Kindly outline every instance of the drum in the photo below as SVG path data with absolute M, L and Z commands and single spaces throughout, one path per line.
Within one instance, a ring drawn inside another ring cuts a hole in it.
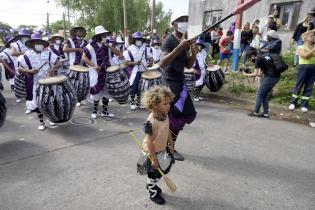
M 188 68 L 184 68 L 184 72 L 185 80 L 187 86 L 190 94 L 192 96 L 194 96 L 195 82 L 196 84 L 195 75 L 195 70 L 193 68 L 189 69 Z
M 68 75 L 69 79 L 69 81 L 73 87 L 74 90 L 76 94 L 77 100 L 79 102 L 83 101 L 87 96 L 89 94 L 90 86 L 89 81 L 90 83 L 89 76 L 89 69 L 86 67 L 78 65 L 71 65 L 70 67 L 70 71 Z
M 214 66 L 208 67 L 207 70 L 206 81 L 206 85 L 211 92 L 215 92 L 219 91 L 221 87 L 222 87 L 224 82 L 225 76 L 223 72 L 220 67 L 221 66 L 215 65 Z
M 4 123 L 6 116 L 6 111 L 7 111 L 5 98 L 4 98 L 2 94 L 0 92 L 0 126 L 1 128 Z
M 130 78 L 131 72 L 132 71 L 128 71 L 133 69 L 131 68 L 129 68 L 126 63 L 123 63 L 119 65 L 121 70 L 122 70 L 122 74 L 123 72 L 127 78 Z
M 115 100 L 120 104 L 124 104 L 128 101 L 129 93 L 129 88 L 130 88 L 128 76 L 127 76 L 125 71 L 121 69 L 122 68 L 118 65 L 113 65 L 115 66 L 111 66 L 106 69 L 106 87 L 108 92 L 113 98 Z
M 162 70 L 158 64 L 153 64 L 152 67 L 148 67 L 147 70 L 149 71 L 154 70 L 158 71 L 162 73 Z
M 142 73 L 141 78 L 139 85 L 139 95 L 140 95 L 146 91 L 150 88 L 154 86 L 162 84 L 162 77 L 161 79 L 162 73 L 157 70 L 149 70 L 147 71 Z
M 16 98 L 26 98 L 26 94 L 25 79 L 25 75 L 21 74 L 16 74 L 14 81 L 14 90 Z
M 57 76 L 55 77 L 49 77 L 39 80 L 39 85 L 36 96 L 37 98 L 38 107 L 43 114 L 51 121 L 57 123 L 61 123 L 70 120 L 74 111 L 76 103 L 76 96 L 73 87 L 69 81 L 68 77 L 64 76 Z

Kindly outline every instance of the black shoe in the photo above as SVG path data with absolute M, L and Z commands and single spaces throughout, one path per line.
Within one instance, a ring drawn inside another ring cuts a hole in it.
M 175 150 L 174 151 L 173 158 L 178 161 L 184 161 L 184 157 L 179 153 Z
M 248 116 L 255 117 L 261 117 L 261 115 L 257 113 L 253 112 L 252 112 L 248 114 Z
M 269 119 L 271 117 L 267 114 L 262 114 L 258 117 L 265 118 Z
M 155 194 L 157 195 L 152 198 L 150 195 L 150 200 L 159 205 L 164 205 L 165 203 L 165 199 L 159 194 Z
M 155 186 L 153 189 L 153 190 L 157 190 L 157 193 L 160 194 L 162 193 L 162 189 L 160 188 L 156 185 Z M 148 190 L 149 190 L 148 185 L 147 183 L 146 188 Z

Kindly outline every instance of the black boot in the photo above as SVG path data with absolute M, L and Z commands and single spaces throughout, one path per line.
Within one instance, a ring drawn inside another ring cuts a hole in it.
M 165 204 L 165 200 L 158 191 L 156 184 L 155 183 L 153 184 L 147 184 L 147 185 L 149 192 L 150 196 L 150 200 L 159 205 L 161 205 Z
M 162 193 L 162 189 L 156 185 L 153 187 L 155 191 L 156 189 L 157 191 L 157 193 L 160 194 Z M 147 183 L 146 188 L 148 191 L 149 189 L 148 184 Z

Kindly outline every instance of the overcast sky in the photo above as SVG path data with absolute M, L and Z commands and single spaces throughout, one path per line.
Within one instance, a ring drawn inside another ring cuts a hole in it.
M 64 9 L 56 6 L 55 0 L 49 0 L 49 4 L 47 4 L 47 0 L 0 0 L 0 21 L 7 23 L 15 28 L 21 24 L 32 25 L 36 25 L 40 27 L 46 23 L 47 10 L 50 14 L 50 22 L 53 22 L 57 20 L 61 20 Z M 166 11 L 170 9 L 174 12 L 184 10 L 188 11 L 189 0 L 157 0 L 157 2 L 161 1 L 163 4 Z

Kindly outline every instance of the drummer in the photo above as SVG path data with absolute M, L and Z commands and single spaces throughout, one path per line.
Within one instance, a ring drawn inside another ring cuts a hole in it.
M 37 113 L 40 123 L 38 129 L 39 131 L 45 130 L 46 126 L 43 117 L 43 115 L 38 108 L 37 104 L 36 95 L 36 91 L 39 84 L 39 80 L 49 76 L 53 76 L 53 74 L 60 66 L 60 64 L 55 64 L 57 60 L 57 55 L 49 51 L 47 48 L 50 44 L 48 42 L 42 39 L 39 33 L 35 33 L 31 35 L 31 39 L 26 42 L 26 46 L 31 48 L 25 52 L 25 54 L 18 57 L 18 61 L 20 65 L 18 70 L 20 74 L 25 74 L 26 81 L 26 85 L 27 99 L 26 104 L 27 108 L 33 112 Z M 47 121 L 51 127 L 56 124 L 48 120 Z
M 194 95 L 194 101 L 198 101 L 197 102 L 203 99 L 203 98 L 200 97 L 200 93 L 203 88 L 205 84 L 206 70 L 207 66 L 206 61 L 207 55 L 206 48 L 206 44 L 203 40 L 199 39 L 197 39 L 196 44 L 199 48 L 199 50 L 200 50 L 196 56 L 196 60 L 194 66 L 195 71 L 196 69 L 195 75 L 196 81 Z
M 153 40 L 152 45 L 153 45 L 150 50 L 152 54 L 154 63 L 156 64 L 157 63 L 160 61 L 161 53 L 162 53 L 161 48 L 160 49 L 161 44 L 160 40 L 156 39 L 157 40 Z
M 122 40 L 121 36 L 118 36 L 116 39 L 116 46 L 115 44 L 116 49 L 120 51 L 121 55 L 118 56 L 116 55 L 113 56 L 113 61 L 115 65 L 119 65 L 125 62 L 124 58 L 123 53 L 126 49 L 124 45 L 124 41 Z
M 91 115 L 92 118 L 95 119 L 97 118 L 98 105 L 100 100 L 102 99 L 103 105 L 103 109 L 101 115 L 103 117 L 114 117 L 114 114 L 108 112 L 108 105 L 109 103 L 108 94 L 105 87 L 105 79 L 106 71 L 105 73 L 107 67 L 111 66 L 109 58 L 109 49 L 118 56 L 121 53 L 113 47 L 106 44 L 106 37 L 110 32 L 106 30 L 103 26 L 97 26 L 95 29 L 95 34 L 92 39 L 92 42 L 87 45 L 84 49 L 83 59 L 89 67 L 90 88 L 90 96 L 93 101 L 93 111 Z
M 65 55 L 63 50 L 64 44 L 63 46 L 64 39 L 65 38 L 59 35 L 60 34 L 57 34 L 53 35 L 50 39 L 51 45 L 49 46 L 49 50 L 55 54 L 60 58 L 64 59 L 65 57 Z
M 141 32 L 135 32 L 132 36 L 131 44 L 132 42 L 132 44 L 123 54 L 126 61 L 127 67 L 128 65 L 132 69 L 129 81 L 130 83 L 131 89 L 130 94 L 131 98 L 131 102 L 130 106 L 132 110 L 134 110 L 141 107 L 140 97 L 139 90 L 139 82 L 141 78 L 141 74 L 145 71 L 146 71 L 148 67 L 153 65 L 153 59 L 149 49 L 146 45 L 145 40 Z M 138 97 L 135 99 L 136 95 Z
M 123 56 L 121 52 L 117 49 L 120 53 L 121 54 L 117 55 L 110 49 L 112 48 L 108 48 L 108 52 L 111 66 L 112 65 L 117 65 L 121 64 L 118 62 L 121 60 L 123 60 Z M 113 36 L 109 36 L 111 37 L 108 37 L 106 41 L 107 41 L 108 46 L 115 48 L 116 48 L 117 45 L 116 40 Z

